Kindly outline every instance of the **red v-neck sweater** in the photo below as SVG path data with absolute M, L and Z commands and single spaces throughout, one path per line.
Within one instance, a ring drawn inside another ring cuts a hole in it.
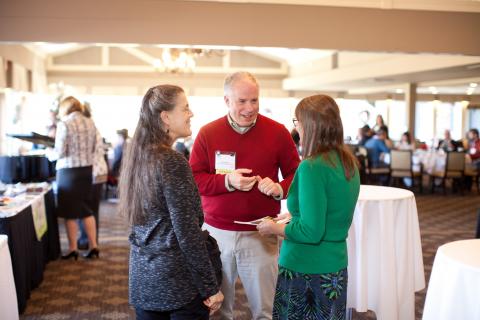
M 254 226 L 235 224 L 233 220 L 244 221 L 254 220 L 268 215 L 273 216 L 280 212 L 280 202 L 260 192 L 257 184 L 248 192 L 236 190 L 230 193 L 225 186 L 225 176 L 221 174 L 215 174 L 215 151 L 236 152 L 235 169 L 243 168 L 252 169 L 250 176 L 270 177 L 273 181 L 278 182 L 278 173 L 279 168 L 284 179 L 280 182 L 285 198 L 300 160 L 292 138 L 286 128 L 281 124 L 259 114 L 256 123 L 249 131 L 243 134 L 236 133 L 230 125 L 226 116 L 216 120 L 202 127 L 195 141 L 190 158 L 190 164 L 202 198 L 202 202 L 205 218 L 205 222 L 214 227 L 225 230 L 242 231 L 256 230 Z

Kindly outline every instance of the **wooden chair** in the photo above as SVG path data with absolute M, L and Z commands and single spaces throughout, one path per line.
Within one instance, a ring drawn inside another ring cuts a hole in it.
M 389 185 L 390 183 L 390 168 L 389 166 L 381 167 L 376 167 L 372 166 L 372 162 L 370 158 L 370 154 L 368 150 L 368 148 L 363 148 L 365 149 L 367 154 L 366 159 L 366 176 L 367 184 L 384 184 Z M 384 178 L 382 182 L 381 177 L 385 177 Z
M 465 167 L 464 176 L 467 177 L 471 177 L 472 181 L 472 185 L 476 185 L 477 191 L 479 195 L 480 193 L 480 171 L 476 169 L 471 166 L 467 166 Z
M 359 146 L 355 146 L 355 150 L 354 154 L 359 164 L 359 168 L 360 180 L 361 184 L 366 184 L 367 182 L 367 172 L 366 174 L 368 162 L 367 159 L 367 151 L 365 147 L 358 145 Z M 349 147 L 351 151 L 353 149 L 350 145 Z
M 401 179 L 405 178 L 409 178 L 412 180 L 412 184 L 411 189 L 413 189 L 415 185 L 415 181 L 417 180 L 420 193 L 424 192 L 423 191 L 423 185 L 422 180 L 423 174 L 421 165 L 419 171 L 414 170 L 412 159 L 412 151 L 402 150 L 391 150 L 390 155 L 391 159 L 390 164 L 390 168 L 391 186 L 397 182 Z
M 447 179 L 452 179 L 452 186 L 454 186 L 456 182 L 459 187 L 460 192 L 463 196 L 463 185 L 465 166 L 465 152 L 448 152 L 447 155 L 445 169 L 439 172 L 435 171 L 430 175 L 431 191 L 434 192 L 435 186 L 435 178 L 441 179 L 441 185 L 445 195 L 446 193 L 446 186 L 445 184 Z
M 358 145 L 354 144 L 345 144 L 349 150 L 352 154 L 352 155 L 356 155 L 357 151 Z

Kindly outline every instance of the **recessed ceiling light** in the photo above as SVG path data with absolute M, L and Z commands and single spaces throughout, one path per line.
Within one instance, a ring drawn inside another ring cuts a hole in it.
M 470 85 L 469 86 L 473 88 L 476 88 L 478 84 L 476 83 L 470 83 Z
M 467 95 L 472 95 L 475 90 L 475 88 L 471 87 L 467 89 Z
M 403 89 L 397 88 L 399 89 L 395 89 L 395 92 L 398 94 L 400 94 L 404 92 Z

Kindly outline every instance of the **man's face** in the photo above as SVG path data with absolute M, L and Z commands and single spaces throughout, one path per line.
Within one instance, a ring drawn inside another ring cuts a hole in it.
M 450 131 L 446 130 L 444 132 L 444 136 L 445 140 L 450 140 L 451 138 Z
M 224 97 L 225 102 L 227 105 L 231 117 L 239 126 L 244 127 L 250 126 L 255 120 L 259 111 L 259 90 L 256 84 L 247 79 L 241 79 L 236 81 L 232 84 L 230 89 Z
M 478 136 L 472 131 L 468 131 L 468 139 L 470 140 L 474 140 L 474 141 L 478 139 Z

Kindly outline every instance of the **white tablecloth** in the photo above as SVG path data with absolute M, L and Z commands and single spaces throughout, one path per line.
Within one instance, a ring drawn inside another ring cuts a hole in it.
M 11 320 L 15 320 L 19 319 L 17 303 L 17 299 L 14 281 L 11 261 L 9 249 L 8 244 L 8 237 L 5 235 L 0 235 L 0 319 Z
M 418 168 L 421 163 L 423 166 L 423 171 L 429 174 L 436 172 L 440 173 L 445 171 L 446 162 L 447 158 L 447 153 L 441 150 L 439 151 L 432 151 L 416 150 L 412 157 L 414 168 Z M 467 169 L 476 170 L 472 165 L 471 157 L 467 154 L 465 154 L 465 165 Z
M 423 315 L 424 320 L 448 320 L 453 319 L 472 320 L 476 320 L 480 319 L 480 239 L 466 240 L 452 242 L 439 247 L 436 254 L 429 283 Z
M 421 290 L 425 287 L 424 269 L 418 217 L 414 194 L 407 190 L 395 188 L 362 185 L 353 220 L 347 241 L 348 245 L 349 267 L 348 265 L 349 279 L 347 294 L 347 307 L 355 309 L 360 312 L 371 310 L 376 313 L 377 319 L 398 320 L 415 319 L 415 292 Z
M 413 155 L 412 159 L 414 166 L 419 166 L 421 163 L 423 166 L 423 171 L 429 174 L 436 172 L 442 172 L 445 170 L 446 160 L 447 156 L 445 152 L 441 151 L 436 151 L 432 150 L 428 151 L 420 150 L 416 150 Z

